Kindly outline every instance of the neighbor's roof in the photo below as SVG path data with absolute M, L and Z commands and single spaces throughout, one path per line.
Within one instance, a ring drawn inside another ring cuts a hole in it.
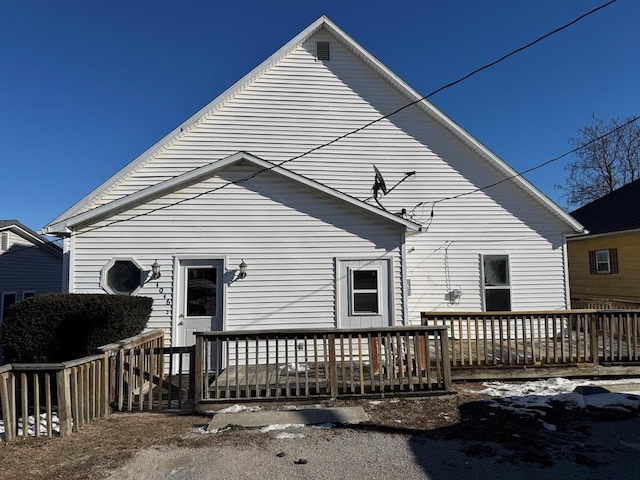
M 399 224 L 413 231 L 421 231 L 422 227 L 418 224 L 399 216 L 371 205 L 332 188 L 272 163 L 245 152 L 239 152 L 223 159 L 193 170 L 104 205 L 45 227 L 45 232 L 53 234 L 62 233 L 70 233 L 74 228 L 97 221 L 177 190 L 204 180 L 211 177 L 221 170 L 242 161 L 247 161 L 255 165 L 262 171 L 269 171 L 280 175 L 305 186 L 392 222 Z
M 10 230 L 36 245 L 50 249 L 57 254 L 62 254 L 62 248 L 23 224 L 15 219 L 13 220 L 0 220 L 0 232 Z
M 573 218 L 476 139 L 449 118 L 385 66 L 330 20 L 326 16 L 322 16 L 272 55 L 202 109 L 179 126 L 74 205 L 51 222 L 50 226 L 79 213 L 93 201 L 125 178 L 132 172 L 150 160 L 159 152 L 163 150 L 180 138 L 235 96 L 279 61 L 323 28 L 349 49 L 367 65 L 384 78 L 408 99 L 407 103 L 413 102 L 427 114 L 451 132 L 459 139 L 496 168 L 549 210 L 558 218 L 577 232 L 581 232 L 585 229 Z
M 613 192 L 582 207 L 571 213 L 574 217 L 588 229 L 590 234 L 597 234 L 636 229 L 640 229 L 640 178 L 618 189 Z

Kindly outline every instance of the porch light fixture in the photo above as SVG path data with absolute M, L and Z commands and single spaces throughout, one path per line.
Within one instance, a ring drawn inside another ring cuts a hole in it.
M 160 278 L 161 277 L 160 266 L 156 259 L 154 263 L 152 264 L 151 269 L 151 278 L 152 280 L 156 280 Z
M 238 275 L 237 273 L 237 275 L 239 279 L 244 279 L 247 275 L 247 264 L 246 264 L 243 259 L 239 265 Z

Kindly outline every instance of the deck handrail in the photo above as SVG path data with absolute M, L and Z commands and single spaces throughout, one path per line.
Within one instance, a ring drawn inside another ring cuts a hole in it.
M 403 394 L 451 391 L 451 380 L 446 331 L 446 326 L 407 325 L 394 327 L 302 329 L 277 329 L 195 332 L 196 342 L 195 360 L 196 402 L 201 405 L 218 401 L 229 401 L 307 398 L 331 398 L 368 395 Z
M 584 366 L 597 366 L 603 363 L 640 362 L 640 310 L 619 309 L 573 309 L 573 310 L 482 312 L 422 312 L 421 317 L 423 324 L 446 325 L 449 331 L 452 368 L 499 367 L 509 366 L 513 367 Z

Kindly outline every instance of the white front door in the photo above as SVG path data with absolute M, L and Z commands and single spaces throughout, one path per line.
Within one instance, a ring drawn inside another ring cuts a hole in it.
M 194 332 L 203 331 L 223 331 L 223 309 L 224 305 L 223 272 L 224 264 L 223 260 L 193 260 L 180 260 L 179 267 L 177 289 L 178 296 L 177 311 L 177 321 L 176 340 L 178 346 L 190 346 L 195 344 Z M 219 360 L 220 352 L 212 352 L 211 360 L 212 364 Z

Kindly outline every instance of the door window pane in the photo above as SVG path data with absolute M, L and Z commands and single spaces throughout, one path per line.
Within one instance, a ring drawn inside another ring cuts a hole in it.
M 379 309 L 378 270 L 352 270 L 352 314 L 379 314 Z
M 186 316 L 213 316 L 216 314 L 217 296 L 217 269 L 212 267 L 207 268 L 187 268 L 187 275 L 186 298 Z

